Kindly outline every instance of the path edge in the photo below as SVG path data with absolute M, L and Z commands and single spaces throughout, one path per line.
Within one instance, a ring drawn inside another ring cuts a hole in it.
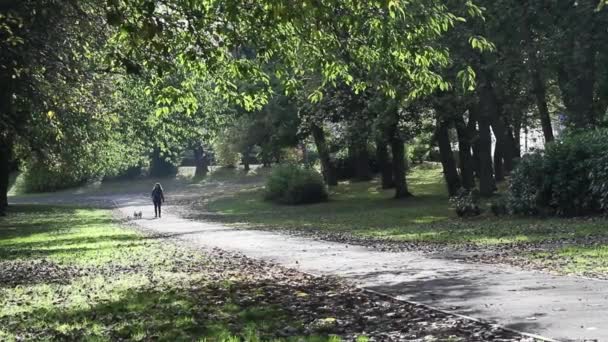
M 453 312 L 442 309 L 426 304 L 410 300 L 406 300 L 392 295 L 367 288 L 353 283 L 352 285 L 361 290 L 367 293 L 376 295 L 409 304 L 423 307 L 443 314 L 450 315 L 475 322 L 495 327 L 507 331 L 545 342 L 562 342 L 562 341 L 547 337 L 514 329 L 482 319 Z M 322 276 L 316 274 L 297 269 L 295 270 L 301 273 L 318 278 Z M 112 199 L 111 202 L 115 209 L 120 213 L 118 202 Z

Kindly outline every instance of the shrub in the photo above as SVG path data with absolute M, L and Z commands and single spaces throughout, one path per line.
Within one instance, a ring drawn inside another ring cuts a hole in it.
M 218 165 L 229 168 L 234 168 L 237 164 L 240 158 L 240 156 L 233 145 L 230 140 L 230 136 L 225 132 L 225 133 L 219 136 L 213 145 L 215 160 Z
M 576 216 L 595 213 L 599 212 L 602 207 L 602 199 L 608 178 L 608 172 L 603 165 L 608 165 L 608 161 L 603 156 L 608 147 L 608 130 L 596 130 L 589 132 L 567 135 L 560 141 L 550 144 L 543 154 L 535 153 L 521 161 L 514 171 L 511 180 L 509 199 L 509 205 L 513 212 L 524 214 L 535 214 L 548 211 L 561 216 Z
M 415 144 L 408 146 L 408 152 L 410 161 L 414 164 L 419 164 L 428 159 L 431 149 L 429 145 L 420 143 L 419 144 Z
M 456 195 L 449 199 L 452 205 L 453 205 L 457 215 L 460 217 L 469 217 L 476 216 L 480 215 L 482 211 L 479 206 L 479 198 L 477 190 L 469 190 L 461 188 Z
M 608 154 L 603 156 L 595 159 L 591 166 L 589 174 L 590 182 L 590 187 L 591 193 L 598 206 L 600 210 L 604 211 L 604 212 L 608 210 Z
M 537 214 L 539 209 L 543 184 L 544 167 L 543 169 L 544 158 L 540 153 L 537 152 L 523 156 L 514 170 L 511 175 L 510 186 L 506 201 L 506 205 L 510 211 L 516 214 L 529 215 Z
M 28 193 L 45 192 L 51 192 L 81 185 L 85 183 L 89 177 L 67 169 L 63 164 L 57 163 L 54 164 L 35 161 L 29 161 L 24 169 L 23 176 L 23 183 L 24 191 Z
M 265 199 L 284 204 L 294 205 L 321 202 L 327 200 L 328 196 L 327 189 L 320 174 L 313 169 L 301 167 L 296 165 L 283 165 L 275 168 L 272 172 L 267 181 Z
M 492 212 L 495 216 L 502 216 L 508 214 L 508 211 L 507 202 L 505 198 L 501 196 L 501 197 L 497 198 L 492 201 L 491 200 L 490 208 Z

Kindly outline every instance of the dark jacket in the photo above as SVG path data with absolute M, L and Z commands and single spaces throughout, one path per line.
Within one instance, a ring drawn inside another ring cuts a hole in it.
M 153 200 L 153 202 L 157 203 L 164 202 L 164 195 L 162 190 L 157 188 L 152 191 L 152 195 L 151 196 Z

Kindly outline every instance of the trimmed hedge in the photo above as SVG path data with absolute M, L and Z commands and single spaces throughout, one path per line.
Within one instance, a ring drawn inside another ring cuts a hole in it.
M 294 205 L 301 204 L 318 203 L 328 199 L 328 192 L 322 177 L 319 173 L 312 169 L 294 165 L 282 165 L 273 169 L 273 170 L 267 181 L 265 199 L 279 203 Z

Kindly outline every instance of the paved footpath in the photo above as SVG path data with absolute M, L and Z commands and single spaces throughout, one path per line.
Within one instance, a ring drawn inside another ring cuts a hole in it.
M 135 222 L 143 228 L 156 232 L 171 234 L 192 244 L 204 247 L 239 252 L 251 257 L 267 260 L 314 274 L 337 275 L 366 288 L 392 295 L 398 298 L 422 303 L 460 314 L 488 320 L 513 329 L 565 341 L 595 340 L 608 342 L 608 282 L 522 271 L 506 266 L 462 263 L 458 261 L 434 258 L 413 252 L 381 252 L 362 247 L 253 230 L 238 230 L 218 224 L 186 220 L 167 212 L 162 219 L 153 219 L 153 209 L 146 198 L 133 197 L 127 200 L 114 198 L 115 202 L 121 212 L 126 216 L 141 210 L 144 218 Z

